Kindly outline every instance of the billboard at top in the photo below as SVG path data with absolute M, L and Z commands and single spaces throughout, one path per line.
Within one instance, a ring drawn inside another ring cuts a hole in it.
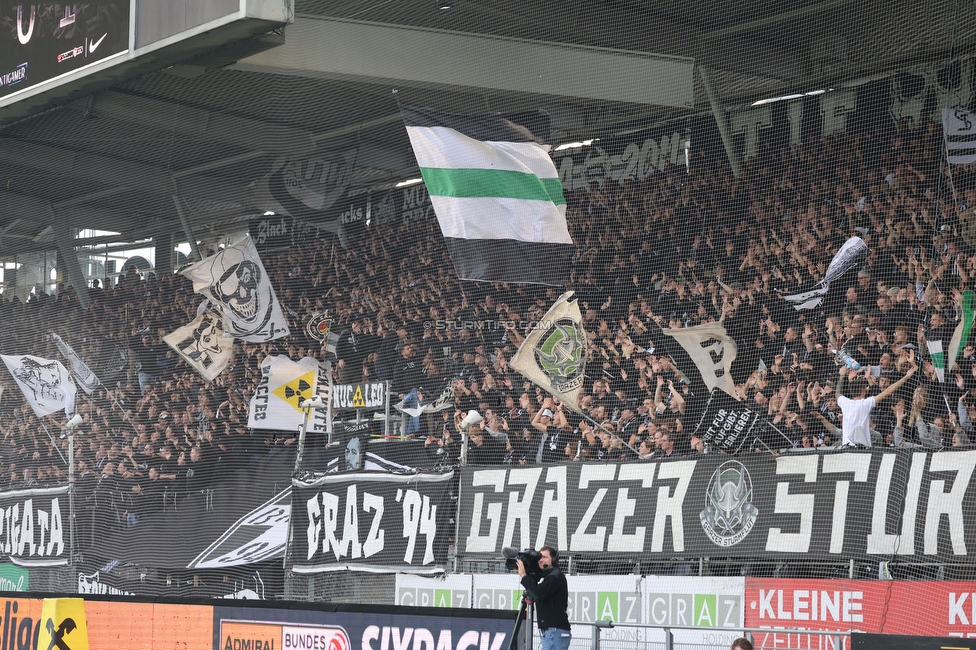
M 110 0 L 101 2 L 70 4 L 24 3 L 14 4 L 0 2 L 0 98 L 62 75 L 128 51 L 129 40 L 130 0 Z

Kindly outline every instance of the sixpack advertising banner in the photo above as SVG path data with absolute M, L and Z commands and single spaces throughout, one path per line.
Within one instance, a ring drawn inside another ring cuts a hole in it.
M 68 564 L 70 555 L 69 504 L 67 485 L 63 487 L 30 489 L 0 492 L 0 553 L 14 564 L 22 566 L 59 566 Z
M 5 3 L 0 6 L 0 60 L 4 66 L 0 71 L 0 97 L 13 93 L 128 50 L 130 3 L 126 0 L 115 0 L 102 2 L 78 4 L 30 3 Z
M 713 454 L 686 459 L 628 464 L 591 464 L 495 469 L 461 469 L 458 555 L 500 557 L 502 547 L 535 548 L 547 544 L 579 558 L 628 560 L 682 557 L 812 558 L 921 559 L 969 563 L 976 548 L 976 509 L 972 481 L 976 451 L 931 454 L 896 451 L 853 452 L 728 456 Z
M 332 612 L 255 608 L 214 607 L 213 650 L 269 650 L 308 649 L 337 650 L 405 650 L 409 648 L 420 650 L 507 650 L 514 623 L 514 613 L 472 612 L 471 616 L 436 616 L 419 614 Z
M 294 479 L 292 491 L 293 542 L 292 549 L 293 569 L 297 574 L 356 569 L 378 572 L 443 573 L 449 541 L 453 534 L 454 505 L 451 496 L 454 473 L 397 475 L 361 472 L 328 474 L 309 480 Z

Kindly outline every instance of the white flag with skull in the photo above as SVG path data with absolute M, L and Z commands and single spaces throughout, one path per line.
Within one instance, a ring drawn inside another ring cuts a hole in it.
M 163 337 L 164 341 L 179 354 L 184 361 L 196 370 L 208 381 L 213 381 L 229 364 L 233 356 L 233 339 L 223 337 L 218 315 L 209 309 L 188 324 Z
M 242 241 L 184 269 L 181 273 L 192 280 L 194 291 L 204 295 L 221 308 L 224 318 L 224 335 L 253 342 L 263 342 L 291 335 L 288 326 L 266 271 L 250 236 L 246 236 Z

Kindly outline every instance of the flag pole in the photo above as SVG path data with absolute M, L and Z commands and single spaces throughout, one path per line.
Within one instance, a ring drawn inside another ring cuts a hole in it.
M 38 422 L 45 432 L 64 463 L 65 463 L 67 466 L 68 462 L 58 446 L 50 432 L 44 424 L 43 420 L 40 418 L 38 418 Z

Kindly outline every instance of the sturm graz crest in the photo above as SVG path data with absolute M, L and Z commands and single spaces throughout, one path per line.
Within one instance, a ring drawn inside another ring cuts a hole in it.
M 306 335 L 311 339 L 322 343 L 331 330 L 332 324 L 332 319 L 328 317 L 327 312 L 316 312 L 311 314 L 305 323 L 305 329 Z
M 731 547 L 744 540 L 755 524 L 759 512 L 751 502 L 753 491 L 750 474 L 742 463 L 732 460 L 724 463 L 717 468 L 710 479 L 706 495 L 706 505 L 700 516 L 703 529 L 710 539 L 717 545 L 723 547 Z
M 582 386 L 585 367 L 586 336 L 583 330 L 573 319 L 561 318 L 551 325 L 534 351 L 535 361 L 558 390 L 566 393 Z

